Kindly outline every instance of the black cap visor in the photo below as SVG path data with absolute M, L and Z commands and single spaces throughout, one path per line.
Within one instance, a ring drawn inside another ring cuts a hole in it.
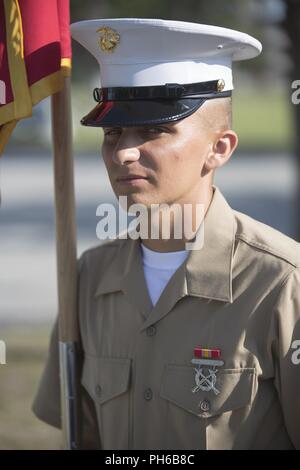
M 187 98 L 171 100 L 162 99 L 152 100 L 137 100 L 105 101 L 98 103 L 94 109 L 80 121 L 84 126 L 100 127 L 122 127 L 141 126 L 168 123 L 182 119 L 192 114 L 205 102 L 207 98 L 202 97 L 200 98 Z

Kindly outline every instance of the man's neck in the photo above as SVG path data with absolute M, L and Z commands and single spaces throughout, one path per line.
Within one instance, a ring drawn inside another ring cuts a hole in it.
M 182 238 L 176 238 L 174 235 L 174 226 L 175 222 L 173 218 L 170 222 L 171 226 L 170 229 L 171 238 L 163 238 L 160 231 L 158 238 L 153 238 L 149 237 L 142 240 L 142 243 L 148 248 L 154 251 L 161 252 L 170 252 L 181 251 L 186 249 L 186 243 L 190 241 L 190 238 L 186 238 L 185 235 L 186 231 L 183 229 Z M 211 187 L 206 196 L 201 198 L 197 203 L 189 203 L 192 204 L 192 224 L 194 232 L 197 231 L 202 221 L 206 214 L 212 200 L 213 194 L 213 188 Z M 202 210 L 202 216 L 199 220 L 196 215 L 196 208 L 197 204 L 201 206 Z M 149 223 L 149 228 L 150 226 L 151 220 Z

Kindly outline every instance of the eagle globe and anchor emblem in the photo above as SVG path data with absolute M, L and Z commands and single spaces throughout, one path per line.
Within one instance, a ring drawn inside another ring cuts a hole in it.
M 110 53 L 114 52 L 115 49 L 120 42 L 120 34 L 116 31 L 113 29 L 109 27 L 102 27 L 98 29 L 97 28 L 97 33 L 100 33 L 100 37 L 98 40 L 99 45 L 102 51 Z
M 195 393 L 200 390 L 206 392 L 213 391 L 217 395 L 221 392 L 216 387 L 218 367 L 224 366 L 224 361 L 220 360 L 221 354 L 220 349 L 206 349 L 198 347 L 194 347 L 194 357 L 191 362 L 198 367 L 194 368 L 195 371 L 195 381 L 196 385 L 193 387 L 192 392 Z

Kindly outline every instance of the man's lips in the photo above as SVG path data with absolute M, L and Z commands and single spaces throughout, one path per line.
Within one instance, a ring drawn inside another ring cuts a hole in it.
M 135 174 L 131 174 L 126 176 L 121 176 L 117 178 L 116 179 L 117 184 L 124 186 L 131 187 L 137 187 L 141 185 L 144 185 L 147 180 L 148 182 L 148 177 L 140 175 Z
M 145 176 L 139 175 L 132 174 L 134 175 L 130 175 L 119 177 L 115 180 L 122 182 L 122 181 L 124 182 L 134 180 L 145 179 L 149 179 Z

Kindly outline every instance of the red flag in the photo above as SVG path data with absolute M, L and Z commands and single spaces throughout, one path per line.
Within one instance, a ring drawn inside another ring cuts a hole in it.
M 48 96 L 61 90 L 63 85 L 63 77 L 70 74 L 71 64 L 71 43 L 69 27 L 70 20 L 69 5 L 69 0 L 0 0 L 0 154 L 18 120 L 32 115 L 32 106 Z

